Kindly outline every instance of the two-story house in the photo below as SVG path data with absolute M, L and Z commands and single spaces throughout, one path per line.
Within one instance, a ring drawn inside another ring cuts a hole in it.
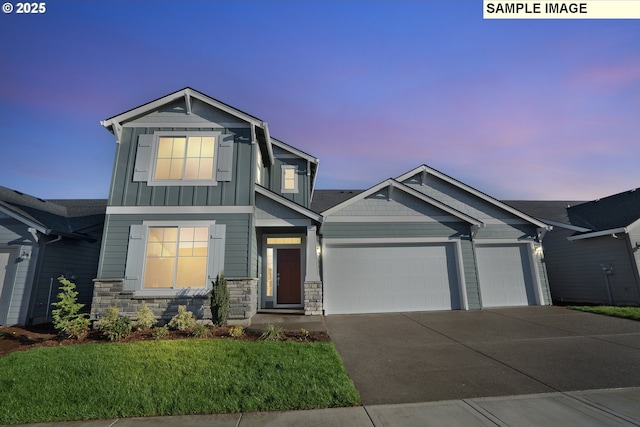
M 267 123 L 190 88 L 186 88 L 103 121 L 102 125 L 116 136 L 117 148 L 105 224 L 105 232 L 95 288 L 92 314 L 99 317 L 109 305 L 118 305 L 123 312 L 134 313 L 144 300 L 158 317 L 166 319 L 174 316 L 178 305 L 185 305 L 199 317 L 210 317 L 209 298 L 213 280 L 224 271 L 231 292 L 231 319 L 249 319 L 259 308 L 298 308 L 309 314 L 321 314 L 321 291 L 318 266 L 317 229 L 322 217 L 309 209 L 318 163 L 316 158 L 271 137 Z
M 317 158 L 271 137 L 267 123 L 188 87 L 103 121 L 102 125 L 115 135 L 117 146 L 92 310 L 95 319 L 111 304 L 132 315 L 144 300 L 159 318 L 168 319 L 176 313 L 178 305 L 185 305 L 200 318 L 210 317 L 209 296 L 215 276 L 224 271 L 231 291 L 231 319 L 237 322 L 248 321 L 260 309 L 291 308 L 309 314 L 324 314 L 435 310 L 547 304 L 551 301 L 540 241 L 549 226 L 467 185 L 424 165 L 362 191 L 326 191 L 314 189 L 318 165 Z

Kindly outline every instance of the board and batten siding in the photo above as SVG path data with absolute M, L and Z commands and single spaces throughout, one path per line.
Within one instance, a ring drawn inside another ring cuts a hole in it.
M 250 129 L 241 128 L 229 129 L 212 127 L 192 128 L 182 128 L 178 127 L 166 128 L 139 128 L 125 127 L 122 131 L 121 141 L 117 148 L 109 201 L 109 206 L 222 206 L 247 205 L 251 204 L 253 188 L 253 168 L 250 168 L 252 156 L 252 145 L 250 139 Z M 231 180 L 227 182 L 219 182 L 215 185 L 209 186 L 150 186 L 145 182 L 132 181 L 139 136 L 143 134 L 152 134 L 156 131 L 216 131 L 235 134 L 235 140 L 233 146 L 233 163 Z
M 116 215 L 106 215 L 105 234 L 98 273 L 98 278 L 123 278 L 125 274 L 125 268 L 129 236 L 129 229 L 132 224 L 141 224 L 145 221 L 214 221 L 218 224 L 226 224 L 225 257 L 224 272 L 227 277 L 250 277 L 250 241 L 251 225 L 250 214 L 163 214 L 131 215 L 120 214 Z
M 544 239 L 544 253 L 552 296 L 555 301 L 563 302 L 608 303 L 607 279 L 611 288 L 612 297 L 615 304 L 636 304 L 640 303 L 635 273 L 631 264 L 625 235 L 619 235 L 617 239 L 609 235 L 580 240 L 568 241 L 567 237 L 574 235 L 573 231 L 557 227 L 552 231 L 547 233 Z M 607 275 L 602 267 L 609 267 L 613 268 L 613 274 Z
M 311 184 L 307 168 L 307 161 L 300 158 L 295 158 L 288 154 L 286 158 L 279 158 L 277 153 L 281 150 L 274 147 L 274 156 L 275 154 L 274 164 L 269 167 L 269 173 L 262 175 L 265 179 L 264 186 L 273 192 L 298 204 L 306 208 L 309 207 Z M 298 191 L 295 193 L 282 193 L 282 166 L 297 166 L 297 177 Z

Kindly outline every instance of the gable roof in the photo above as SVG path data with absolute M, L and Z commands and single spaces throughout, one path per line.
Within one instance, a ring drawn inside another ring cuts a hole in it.
M 321 223 L 323 220 L 323 216 L 292 201 L 273 192 L 266 188 L 256 184 L 255 187 L 256 194 L 260 194 L 274 201 L 307 217 L 317 222 Z
M 543 222 L 500 201 L 482 192 L 459 181 L 451 177 L 428 166 L 423 164 L 412 170 L 396 178 L 397 181 L 404 181 L 419 173 L 423 173 L 435 176 L 440 179 L 489 203 L 514 215 L 541 228 L 549 229 L 549 226 Z
M 484 226 L 483 222 L 457 210 L 429 196 L 419 192 L 396 180 L 390 178 L 366 190 L 354 195 L 348 199 L 322 212 L 323 216 L 326 217 L 354 203 L 374 194 L 387 187 L 398 189 L 435 207 L 473 225 Z
M 311 195 L 313 196 L 317 174 L 317 170 L 319 165 L 319 159 L 303 151 L 298 149 L 275 138 L 271 137 L 271 143 L 279 148 L 302 158 L 308 162 L 309 167 L 311 175 Z
M 133 119 L 156 110 L 161 107 L 182 98 L 185 102 L 186 110 L 186 114 L 191 114 L 192 99 L 197 99 L 202 102 L 236 117 L 252 125 L 256 132 L 256 139 L 265 146 L 268 156 L 270 165 L 274 160 L 269 130 L 267 122 L 240 110 L 189 87 L 186 87 L 182 89 L 164 96 L 101 121 L 101 125 L 115 135 L 119 143 L 122 130 L 122 124 Z
M 0 211 L 45 235 L 59 235 L 79 239 L 91 239 L 82 231 L 88 228 L 102 225 L 104 221 L 107 203 L 107 199 L 77 199 L 47 200 L 31 196 L 15 190 L 0 186 Z

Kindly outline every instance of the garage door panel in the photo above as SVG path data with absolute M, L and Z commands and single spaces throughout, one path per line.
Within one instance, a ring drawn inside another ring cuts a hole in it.
M 517 244 L 512 245 L 476 246 L 476 254 L 482 303 L 483 307 L 520 306 L 536 304 L 534 287 L 527 245 Z
M 324 255 L 324 269 L 325 309 L 327 313 L 363 313 L 438 310 L 446 310 L 460 307 L 460 297 L 457 283 L 457 272 L 453 245 L 389 245 L 379 246 L 351 245 L 327 246 Z

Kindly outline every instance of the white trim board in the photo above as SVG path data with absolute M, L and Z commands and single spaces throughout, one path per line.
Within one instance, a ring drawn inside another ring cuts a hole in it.
M 254 206 L 108 206 L 106 209 L 106 215 L 131 214 L 251 214 L 254 210 Z

